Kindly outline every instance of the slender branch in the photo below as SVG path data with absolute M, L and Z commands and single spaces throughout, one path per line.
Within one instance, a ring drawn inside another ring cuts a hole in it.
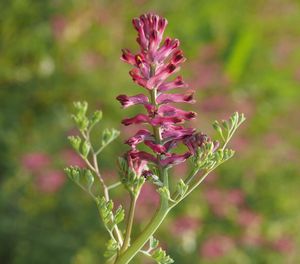
M 92 145 L 90 142 L 90 130 L 86 131 L 88 132 L 81 131 L 81 133 L 83 137 L 90 145 L 92 157 L 92 165 L 88 158 L 84 158 L 84 160 L 90 169 L 95 173 L 99 180 L 103 190 L 105 199 L 107 201 L 111 200 L 110 199 L 109 194 L 109 190 L 104 181 L 100 173 L 99 167 L 98 164 L 97 155 L 94 150 Z M 123 240 L 122 235 L 117 225 L 114 225 L 113 233 L 117 238 L 119 245 L 121 245 L 123 244 Z M 110 230 L 108 230 L 111 236 L 114 238 L 114 236 L 112 235 Z
M 126 230 L 124 241 L 124 242 L 120 251 L 120 255 L 121 254 L 129 247 L 130 243 L 132 228 L 133 224 L 134 216 L 138 195 L 136 196 L 133 194 L 131 194 L 130 197 L 131 198 L 130 205 L 129 213 L 128 218 Z
M 118 182 L 111 185 L 107 186 L 107 189 L 110 190 L 116 188 L 121 185 L 122 185 L 122 182 L 118 181 Z

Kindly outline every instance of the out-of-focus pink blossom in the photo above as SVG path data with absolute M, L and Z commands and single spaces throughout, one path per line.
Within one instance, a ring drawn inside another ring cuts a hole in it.
M 221 257 L 229 253 L 234 247 L 234 241 L 231 237 L 223 235 L 216 235 L 209 237 L 206 241 L 205 240 L 201 246 L 200 251 L 201 256 L 208 259 L 216 259 Z
M 31 153 L 26 153 L 22 158 L 21 162 L 23 167 L 29 171 L 34 173 L 35 172 L 39 171 L 49 166 L 49 165 L 51 161 L 50 157 L 48 154 L 40 152 L 33 152 Z
M 82 158 L 73 150 L 71 149 L 66 149 L 62 151 L 62 154 L 61 154 L 64 161 L 67 166 L 77 166 L 81 168 L 87 167 L 86 166 L 86 165 Z
M 67 24 L 66 19 L 62 16 L 54 16 L 51 21 L 52 29 L 53 34 L 56 39 L 60 39 L 62 36 Z
M 227 201 L 234 206 L 242 206 L 245 202 L 245 196 L 244 192 L 240 189 L 232 189 L 227 192 Z
M 201 223 L 199 219 L 194 217 L 188 216 L 183 216 L 181 217 L 176 217 L 170 228 L 172 233 L 177 236 L 180 236 L 188 232 L 193 232 L 199 229 Z
M 253 233 L 249 231 L 244 234 L 240 240 L 240 242 L 244 245 L 248 247 L 260 247 L 264 245 L 266 241 L 264 239 L 260 234 L 254 233 Z
M 244 205 L 245 201 L 245 196 L 243 191 L 239 189 L 232 189 L 228 191 L 223 190 L 215 187 L 210 187 L 205 190 L 204 195 L 205 199 L 207 200 L 208 204 L 215 215 L 219 217 L 227 217 L 233 209 L 238 209 L 242 207 Z M 240 216 L 239 212 L 239 217 L 244 217 L 244 215 Z M 241 211 L 244 212 L 244 210 Z
M 292 238 L 287 236 L 284 236 L 274 241 L 272 245 L 273 249 L 283 254 L 287 254 L 292 252 L 295 248 L 295 243 Z
M 152 184 L 145 183 L 142 188 L 142 190 L 140 193 L 139 200 L 138 198 L 137 204 L 138 210 L 136 210 L 135 214 L 137 221 L 142 221 L 142 219 L 146 219 L 152 216 L 152 215 L 159 204 L 159 195 Z
M 242 226 L 246 228 L 247 228 L 259 225 L 260 224 L 262 219 L 260 215 L 248 209 L 243 209 L 239 211 L 238 216 L 237 222 Z
M 36 184 L 39 191 L 47 193 L 53 193 L 58 191 L 63 185 L 66 179 L 66 178 L 63 172 L 62 171 L 54 170 L 50 170 L 48 171 L 44 171 L 39 174 L 36 179 Z

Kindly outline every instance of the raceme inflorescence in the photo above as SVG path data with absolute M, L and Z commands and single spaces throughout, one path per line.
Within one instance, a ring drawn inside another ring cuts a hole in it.
M 73 136 L 69 137 L 71 144 L 86 163 L 86 168 L 70 167 L 65 170 L 70 178 L 96 201 L 100 216 L 110 237 L 107 243 L 107 249 L 104 255 L 107 259 L 107 263 L 124 264 L 128 263 L 139 253 L 143 254 L 162 264 L 174 263 L 173 259 L 169 256 L 159 246 L 159 242 L 153 235 L 168 214 L 177 204 L 185 199 L 206 178 L 208 174 L 221 164 L 233 156 L 234 151 L 226 147 L 228 143 L 237 129 L 245 119 L 243 114 L 235 113 L 226 121 L 219 122 L 215 120 L 213 124 L 218 140 L 213 140 L 207 135 L 194 128 L 185 126 L 184 123 L 197 117 L 195 112 L 181 109 L 178 105 L 195 103 L 192 91 L 178 73 L 181 65 L 185 60 L 178 39 L 163 38 L 164 33 L 167 23 L 166 19 L 154 14 L 145 14 L 133 20 L 133 25 L 138 34 L 137 39 L 139 50 L 135 55 L 127 49 L 123 49 L 121 59 L 132 66 L 129 73 L 133 81 L 141 87 L 141 93 L 134 95 L 120 94 L 117 98 L 123 108 L 142 104 L 144 111 L 121 121 L 124 126 L 134 125 L 139 126 L 139 130 L 124 142 L 129 146 L 129 150 L 118 159 L 120 181 L 107 187 L 100 171 L 98 160 L 104 148 L 119 136 L 119 131 L 112 129 L 105 129 L 102 134 L 101 143 L 96 147 L 91 141 L 91 133 L 96 124 L 102 119 L 102 111 L 96 111 L 91 117 L 87 117 L 87 102 L 75 102 L 76 113 L 72 116 L 80 132 L 80 136 Z M 132 231 L 137 201 L 146 181 L 154 185 L 160 196 L 160 202 L 156 212 L 148 224 L 136 237 L 132 237 Z M 122 185 L 130 193 L 130 206 L 127 213 L 121 206 L 116 209 L 110 195 L 111 189 L 116 188 Z M 179 181 L 175 182 L 170 172 L 170 168 L 184 162 L 189 162 L 190 171 L 188 175 L 181 176 Z M 98 191 L 97 185 L 101 186 L 102 191 Z

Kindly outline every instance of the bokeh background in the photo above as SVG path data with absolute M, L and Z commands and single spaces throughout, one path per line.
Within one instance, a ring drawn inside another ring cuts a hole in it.
M 246 113 L 247 120 L 230 145 L 238 151 L 234 158 L 216 170 L 197 191 L 171 213 L 156 235 L 177 263 L 300 263 L 299 247 L 300 243 L 299 163 L 300 131 L 299 115 L 300 83 L 300 3 L 296 0 L 219 0 L 215 1 L 195 0 L 150 1 L 144 0 L 101 1 L 67 0 L 1 0 L 0 5 L 0 233 L 0 263 L 7 264 L 61 263 L 84 264 L 104 263 L 102 255 L 107 237 L 92 200 L 64 176 L 63 169 L 68 164 L 83 164 L 70 148 L 66 138 L 74 129 L 70 116 L 73 100 L 88 100 L 91 109 L 101 108 L 104 113 L 103 127 L 114 127 L 122 131 L 122 136 L 107 149 L 100 161 L 103 172 L 108 182 L 116 181 L 115 160 L 127 148 L 122 143 L 135 129 L 125 129 L 120 124 L 121 118 L 133 114 L 137 109 L 122 110 L 114 98 L 121 93 L 134 94 L 141 89 L 133 84 L 128 75 L 129 67 L 119 60 L 121 47 L 137 51 L 136 34 L 131 25 L 131 19 L 145 12 L 152 11 L 167 17 L 169 24 L 166 35 L 179 38 L 187 60 L 182 69 L 183 76 L 196 91 L 197 103 L 191 107 L 199 113 L 195 125 L 203 132 L 212 133 L 211 124 L 213 120 L 225 118 L 235 110 Z M 134 232 L 137 233 L 151 215 L 151 210 L 157 203 L 157 196 L 151 186 L 146 186 L 143 191 Z M 126 205 L 127 198 L 119 188 L 114 194 L 117 201 Z M 184 175 L 188 168 L 182 165 L 175 169 L 176 174 Z M 140 256 L 131 263 L 153 263 Z

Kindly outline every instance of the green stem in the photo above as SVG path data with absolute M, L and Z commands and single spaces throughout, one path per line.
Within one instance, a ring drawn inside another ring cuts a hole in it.
M 132 244 L 124 253 L 120 255 L 118 259 L 116 260 L 115 264 L 125 264 L 129 263 L 132 259 L 140 250 L 147 242 L 149 239 L 151 237 L 161 224 L 167 215 L 170 209 L 169 206 L 167 197 L 162 196 L 161 194 L 161 199 L 160 206 L 156 213 L 150 222 L 143 231 Z
M 130 240 L 131 236 L 132 228 L 134 217 L 135 207 L 136 209 L 137 196 L 131 194 L 131 199 L 129 213 L 128 218 L 126 231 L 125 235 L 124 242 L 120 251 L 120 255 L 121 254 L 125 251 L 126 251 L 130 244 Z

